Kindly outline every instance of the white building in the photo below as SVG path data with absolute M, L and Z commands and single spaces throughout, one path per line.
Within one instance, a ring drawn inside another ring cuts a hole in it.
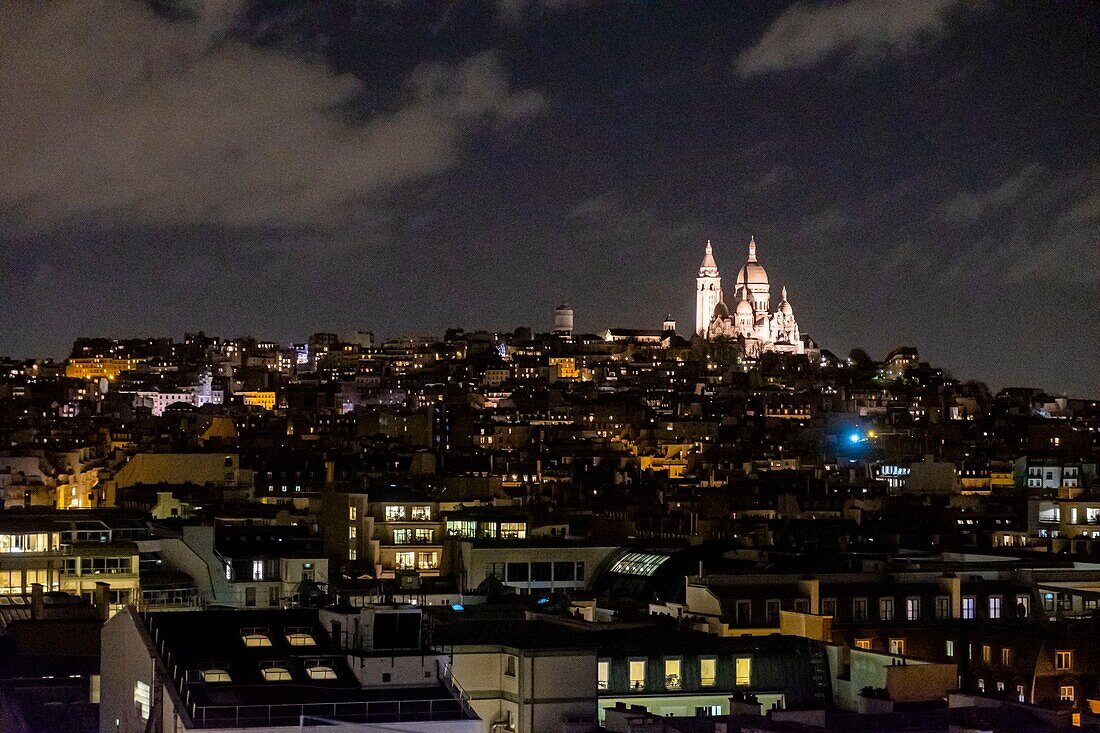
M 744 342 L 746 356 L 754 358 L 765 352 L 805 354 L 806 350 L 791 306 L 787 299 L 786 288 L 782 289 L 781 301 L 772 312 L 771 308 L 769 276 L 757 258 L 757 246 L 753 237 L 748 244 L 748 259 L 737 275 L 734 293 L 735 300 L 732 313 L 724 298 L 719 270 L 709 240 L 697 275 L 696 296 L 696 334 L 707 339 L 738 339 Z

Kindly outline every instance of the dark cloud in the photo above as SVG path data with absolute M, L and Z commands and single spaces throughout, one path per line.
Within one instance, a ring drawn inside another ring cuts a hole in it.
M 224 222 L 238 225 L 342 222 L 349 216 L 348 205 L 377 191 L 439 172 L 455 164 L 470 136 L 481 126 L 501 126 L 532 119 L 545 105 L 539 93 L 513 91 L 498 57 L 490 51 L 453 63 L 424 63 L 405 80 L 392 108 L 353 124 L 335 110 L 362 91 L 362 83 L 351 74 L 333 75 L 323 63 L 236 41 L 226 34 L 234 13 L 221 3 L 198 5 L 205 12 L 192 20 L 169 22 L 137 2 L 89 2 L 58 4 L 5 4 L 0 10 L 0 42 L 6 57 L 0 71 L 0 126 L 9 134 L 0 154 L 0 202 L 36 225 L 50 226 L 83 216 L 158 224 Z

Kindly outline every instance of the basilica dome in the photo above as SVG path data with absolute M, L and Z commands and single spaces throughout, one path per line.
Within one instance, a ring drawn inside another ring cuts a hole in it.
M 748 261 L 739 271 L 735 285 L 739 289 L 747 284 L 752 291 L 757 292 L 766 291 L 769 286 L 768 276 L 762 265 L 757 261 L 755 239 L 751 238 L 749 245 L 749 254 Z

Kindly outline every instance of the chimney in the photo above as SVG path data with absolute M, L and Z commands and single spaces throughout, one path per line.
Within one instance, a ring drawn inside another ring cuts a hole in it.
M 101 621 L 106 622 L 110 615 L 110 586 L 107 582 L 96 581 L 93 597 L 93 604 Z
M 32 583 L 31 588 L 31 619 L 41 619 L 44 614 L 44 604 L 43 585 L 39 583 Z

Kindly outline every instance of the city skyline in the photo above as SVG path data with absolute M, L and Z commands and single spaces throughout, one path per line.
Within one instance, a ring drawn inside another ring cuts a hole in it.
M 1 124 L 15 142 L 0 153 L 4 299 L 0 353 L 62 357 L 75 337 L 175 334 L 194 330 L 292 341 L 318 330 L 371 329 L 381 334 L 440 333 L 447 328 L 540 329 L 563 297 L 576 308 L 578 328 L 657 327 L 668 312 L 687 330 L 700 245 L 709 239 L 726 262 L 755 234 L 794 293 L 800 325 L 823 347 L 842 355 L 857 347 L 879 356 L 908 343 L 959 377 L 1092 397 L 1098 393 L 1098 280 L 1100 136 L 1090 102 L 1099 76 L 1095 5 L 1005 8 L 944 0 L 919 4 L 858 2 L 840 5 L 698 5 L 666 11 L 582 3 L 497 2 L 427 3 L 412 10 L 397 3 L 238 4 L 122 3 L 3 7 L 0 26 L 11 63 L 0 70 Z

